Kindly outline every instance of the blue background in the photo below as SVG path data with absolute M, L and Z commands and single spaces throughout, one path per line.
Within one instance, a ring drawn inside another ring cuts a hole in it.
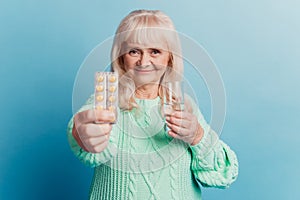
M 300 58 L 300 4 L 297 0 L 229 1 L 191 1 L 137 0 L 103 1 L 97 0 L 83 1 L 33 0 L 21 1 L 0 1 L 0 87 L 1 91 L 0 106 L 0 199 L 86 199 L 93 170 L 86 167 L 75 158 L 69 148 L 66 136 L 67 123 L 72 114 L 72 90 L 77 71 L 84 59 L 95 46 L 114 33 L 121 19 L 132 10 L 139 8 L 161 9 L 172 18 L 178 30 L 190 36 L 203 45 L 219 68 L 225 85 L 227 97 L 227 115 L 221 138 L 227 142 L 238 155 L 240 166 L 240 173 L 237 181 L 228 190 L 210 189 L 203 189 L 203 199 L 265 199 L 300 199 L 300 155 L 300 134 L 300 102 L 299 82 L 300 68 L 299 64 Z

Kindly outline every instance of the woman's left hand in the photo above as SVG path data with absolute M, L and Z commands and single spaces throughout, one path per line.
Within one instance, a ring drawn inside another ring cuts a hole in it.
M 203 129 L 199 123 L 196 116 L 193 114 L 189 112 L 185 111 L 176 111 L 170 115 L 166 116 L 166 121 L 167 125 L 171 130 L 168 131 L 168 133 L 171 137 L 176 138 L 182 140 L 191 145 L 195 145 L 199 143 L 203 136 Z

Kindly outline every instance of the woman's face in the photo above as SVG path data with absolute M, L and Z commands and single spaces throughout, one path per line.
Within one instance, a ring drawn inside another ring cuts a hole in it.
M 123 55 L 123 59 L 124 65 L 126 72 L 130 73 L 131 76 L 137 85 L 138 84 L 140 86 L 151 83 L 158 83 L 161 77 L 167 68 L 170 58 L 170 53 L 160 48 L 156 48 L 155 45 L 151 46 L 148 46 L 136 44 L 126 44 L 125 50 Z

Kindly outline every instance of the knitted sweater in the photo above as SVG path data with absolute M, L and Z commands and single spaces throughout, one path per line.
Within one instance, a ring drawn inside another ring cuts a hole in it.
M 180 140 L 172 138 L 167 134 L 165 123 L 160 113 L 160 98 L 147 100 L 135 99 L 140 107 L 131 111 L 119 111 L 117 123 L 113 125 L 109 140 L 109 144 L 103 152 L 99 153 L 93 153 L 87 152 L 80 147 L 72 136 L 73 118 L 70 121 L 68 127 L 68 139 L 72 150 L 79 159 L 87 165 L 94 168 L 94 174 L 90 190 L 90 199 L 101 200 L 115 199 L 126 200 L 156 199 L 167 200 L 188 200 L 201 199 L 201 192 L 200 185 L 210 187 L 226 188 L 237 178 L 238 172 L 238 162 L 235 154 L 225 143 L 220 140 L 215 132 L 211 129 L 204 119 L 196 104 L 192 101 L 193 112 L 198 118 L 200 124 L 204 130 L 204 135 L 200 142 L 194 146 L 189 145 Z M 93 97 L 91 97 L 83 107 L 77 112 L 93 108 Z

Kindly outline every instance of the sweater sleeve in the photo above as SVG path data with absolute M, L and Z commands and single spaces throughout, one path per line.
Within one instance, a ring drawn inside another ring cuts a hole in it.
M 117 151 L 117 143 L 118 143 L 117 139 L 118 139 L 114 133 L 114 126 L 112 129 L 109 140 L 109 143 L 105 150 L 100 153 L 91 153 L 86 151 L 80 147 L 75 139 L 72 134 L 72 131 L 74 123 L 73 121 L 74 115 L 70 120 L 68 124 L 67 131 L 68 142 L 69 142 L 71 149 L 77 158 L 86 165 L 90 167 L 95 167 L 107 162 L 113 157 L 116 155 Z M 78 113 L 89 109 L 93 109 L 93 105 L 94 97 L 93 94 L 87 101 L 85 105 L 79 109 Z
M 230 148 L 230 147 L 220 140 L 217 134 L 210 127 L 206 122 L 204 118 L 196 104 L 192 101 L 193 112 L 197 116 L 198 120 L 204 131 L 203 137 L 199 143 L 193 146 L 190 146 L 192 157 L 191 170 L 196 180 L 203 186 L 208 187 L 227 188 L 231 183 L 235 181 L 238 175 L 238 163 L 237 158 L 234 152 Z

